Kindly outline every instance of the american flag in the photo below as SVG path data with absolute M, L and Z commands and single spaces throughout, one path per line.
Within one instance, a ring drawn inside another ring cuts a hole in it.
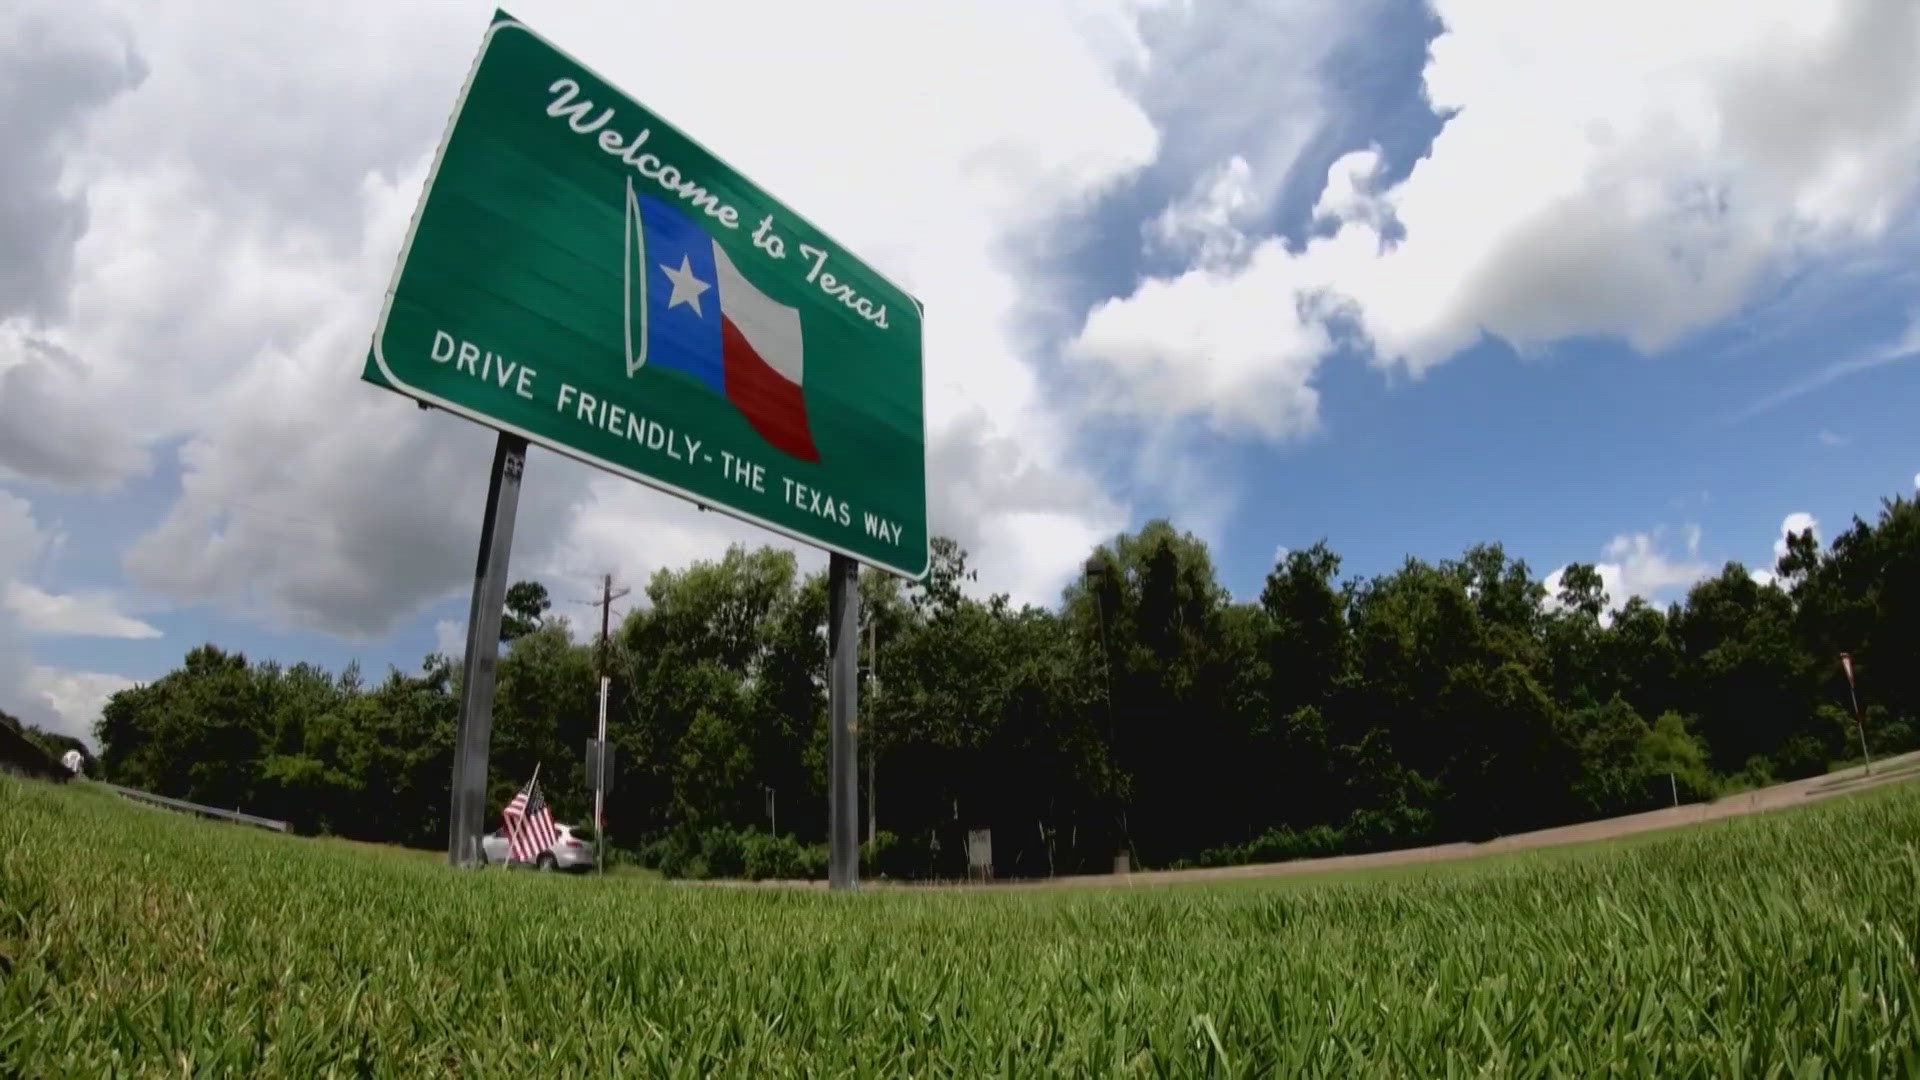
M 529 862 L 536 861 L 539 855 L 547 851 L 558 838 L 558 831 L 554 823 L 550 808 L 539 789 L 537 776 L 515 795 L 503 812 L 510 841 L 510 858 L 515 861 Z

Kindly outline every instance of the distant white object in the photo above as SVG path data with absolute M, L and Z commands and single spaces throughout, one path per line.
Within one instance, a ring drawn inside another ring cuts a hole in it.
M 991 838 L 991 829 L 974 829 L 967 832 L 967 847 L 970 875 L 977 875 L 984 879 L 993 877 Z
M 83 757 L 77 749 L 69 749 L 61 758 L 62 764 L 72 773 L 76 775 L 81 774 L 83 767 Z

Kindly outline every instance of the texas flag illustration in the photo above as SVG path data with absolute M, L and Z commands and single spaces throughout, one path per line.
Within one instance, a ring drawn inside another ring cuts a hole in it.
M 802 461 L 818 461 L 804 403 L 802 327 L 798 309 L 773 301 L 742 276 L 722 247 L 677 207 L 662 199 L 636 192 L 630 179 L 627 185 L 627 375 L 648 364 L 680 373 L 726 398 L 770 445 Z

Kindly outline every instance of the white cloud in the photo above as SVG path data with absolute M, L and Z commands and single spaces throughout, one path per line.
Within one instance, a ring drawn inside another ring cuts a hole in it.
M 0 708 L 30 722 L 43 723 L 52 718 L 46 706 L 29 688 L 33 667 L 24 636 L 16 616 L 7 605 L 0 604 Z M 48 540 L 33 517 L 31 505 L 25 499 L 0 488 L 0 581 L 10 580 L 27 572 L 47 548 Z
M 1301 152 L 1324 128 L 1330 97 L 1323 73 L 1328 57 L 1340 47 L 1358 41 L 1392 5 L 1378 0 L 1295 0 L 1281 5 L 1264 0 L 1216 0 L 1206 4 L 1155 2 L 1136 4 L 1141 46 L 1129 84 L 1134 97 L 1154 119 L 1162 139 L 1158 164 L 1178 176 L 1203 178 L 1174 202 L 1191 202 L 1194 191 L 1207 191 L 1213 179 L 1229 178 L 1227 201 L 1248 211 L 1265 211 L 1279 194 Z
M 1141 416 L 1199 418 L 1219 430 L 1273 441 L 1310 432 L 1319 422 L 1312 378 L 1333 343 L 1322 327 L 1336 313 L 1355 320 L 1381 364 L 1419 374 L 1491 332 L 1526 352 L 1575 334 L 1613 334 L 1650 353 L 1737 311 L 1757 285 L 1805 260 L 1881 236 L 1920 178 L 1920 7 L 1907 0 L 1707 0 L 1678 6 L 1656 0 L 1587 8 L 1522 0 L 1434 0 L 1447 31 L 1432 44 L 1424 82 L 1434 108 L 1454 111 L 1429 152 L 1400 183 L 1373 196 L 1351 178 L 1372 176 L 1364 154 L 1335 165 L 1322 208 L 1342 224 L 1297 252 L 1267 237 L 1231 272 L 1206 266 L 1142 282 L 1132 294 L 1092 310 L 1072 353 L 1106 371 L 1108 406 Z M 1379 223 L 1388 216 L 1405 228 L 1404 239 L 1388 244 Z
M 30 633 L 51 636 L 82 636 L 133 639 L 158 638 L 162 633 L 150 624 L 120 611 L 117 598 L 111 592 L 91 591 L 67 594 L 54 594 L 22 581 L 5 582 L 4 605 L 18 618 L 23 629 Z
M 1242 230 L 1262 208 L 1251 179 L 1251 168 L 1245 158 L 1238 155 L 1199 179 L 1186 197 L 1167 206 L 1163 212 L 1143 227 L 1150 250 L 1168 250 L 1189 256 L 1198 264 L 1211 265 L 1228 262 L 1244 252 L 1249 244 Z
M 466 619 L 439 619 L 435 625 L 436 651 L 444 656 L 457 662 L 464 656 L 466 644 Z
M 1176 279 L 1148 279 L 1126 300 L 1096 304 L 1065 355 L 1083 367 L 1097 364 L 1109 379 L 1096 392 L 1091 405 L 1113 415 L 1152 422 L 1199 416 L 1215 431 L 1226 434 L 1250 434 L 1275 441 L 1314 433 L 1319 427 L 1319 393 L 1310 383 L 1321 358 L 1334 343 L 1319 315 L 1323 308 L 1293 288 L 1274 289 L 1275 276 L 1288 277 L 1292 258 L 1276 243 L 1256 247 L 1249 264 L 1232 272 L 1200 267 Z
M 0 322 L 0 475 L 99 489 L 110 489 L 124 479 L 148 471 L 151 457 L 111 411 L 73 408 L 73 403 L 89 400 L 99 390 L 94 369 L 77 356 L 28 331 L 25 319 Z
M 1378 190 L 1380 173 L 1386 163 L 1377 147 L 1347 154 L 1329 166 L 1326 185 L 1312 213 L 1314 221 L 1349 222 L 1363 223 L 1377 230 L 1383 230 L 1391 217 L 1391 207 L 1383 201 Z
M 468 584 L 492 436 L 439 413 L 424 413 L 357 380 L 357 370 L 429 157 L 494 4 L 481 1 L 398 7 L 366 0 L 276 10 L 247 4 L 218 9 L 104 0 L 39 7 L 74 34 L 120 28 L 144 80 L 106 80 L 90 106 L 41 146 L 89 215 L 71 250 L 65 322 L 0 328 L 0 469 L 64 483 L 104 485 L 144 471 L 161 441 L 180 440 L 181 494 L 156 526 L 126 549 L 124 568 L 135 585 L 178 601 L 207 602 L 269 623 L 370 638 Z M 968 545 L 987 587 L 1048 598 L 1085 556 L 1083 541 L 1124 524 L 1126 513 L 1073 458 L 1073 424 L 1046 400 L 1016 325 L 1022 311 L 1049 302 L 1015 257 L 1063 209 L 1082 207 L 1155 158 L 1160 136 L 1121 80 L 1148 62 L 1137 19 L 1152 5 L 992 3 L 943 8 L 848 0 L 835 11 L 745 1 L 653 8 L 524 0 L 514 11 L 807 215 L 926 302 L 931 527 Z M 622 564 L 634 572 L 719 554 L 728 538 L 775 543 L 774 538 L 536 450 L 530 460 L 515 539 L 515 566 L 583 574 Z M 31 409 L 31 443 L 5 418 Z M 754 75 L 715 81 L 716 69 Z
M 0 24 L 0 107 L 8 118 L 7 152 L 0 156 L 0 323 L 15 315 L 38 321 L 56 319 L 68 308 L 66 291 L 77 239 L 89 225 L 87 199 L 64 183 L 65 157 L 75 146 L 84 119 L 117 95 L 140 82 L 145 72 L 122 27 L 113 19 L 77 17 L 71 8 L 54 0 L 15 0 Z M 2 402 L 9 406 L 21 389 L 10 376 Z M 0 422 L 0 434 L 13 434 Z
M 131 683 L 120 676 L 104 673 L 56 669 L 33 663 L 24 633 L 29 629 L 44 633 L 47 619 L 56 627 L 67 625 L 94 631 L 132 629 L 104 617 L 116 614 L 110 606 L 100 607 L 90 597 L 68 606 L 62 603 L 73 598 L 52 596 L 25 580 L 60 539 L 39 526 L 27 499 L 0 489 L 0 583 L 5 583 L 5 603 L 0 603 L 0 707 L 28 722 L 91 740 L 91 725 L 107 695 Z
M 1838 447 L 1846 445 L 1849 441 L 1846 437 L 1834 432 L 1823 429 L 1818 434 L 1818 440 L 1823 446 L 1832 447 Z
M 135 681 L 115 674 L 36 666 L 29 677 L 28 688 L 51 713 L 52 719 L 48 729 L 81 738 L 90 745 L 96 745 L 92 728 L 109 698 L 115 693 L 136 685 Z
M 1665 602 L 1676 598 L 1676 594 L 1712 574 L 1712 566 L 1698 556 L 1702 532 L 1696 524 L 1685 527 L 1685 555 L 1670 554 L 1662 549 L 1659 533 L 1642 532 L 1617 535 L 1604 546 L 1601 559 L 1594 563 L 1608 597 L 1608 612 L 1618 611 L 1633 597 L 1640 597 L 1650 602 Z M 1566 569 L 1563 565 L 1544 578 L 1548 607 L 1558 609 L 1557 595 Z
M 1829 363 L 1785 386 L 1762 396 L 1733 415 L 1734 421 L 1750 419 L 1843 379 L 1881 368 L 1890 364 L 1912 360 L 1920 356 L 1920 318 L 1916 318 L 1896 341 L 1866 350 L 1858 355 Z M 1836 435 L 1828 445 L 1838 445 L 1846 440 Z M 1828 433 L 1822 432 L 1822 440 L 1827 441 Z
M 1819 524 L 1812 514 L 1804 512 L 1795 512 L 1786 516 L 1782 523 L 1780 533 L 1773 546 L 1773 552 L 1776 560 L 1785 556 L 1787 552 L 1787 537 L 1811 530 L 1817 544 L 1820 539 Z
M 51 538 L 43 532 L 33 515 L 31 504 L 25 498 L 0 488 L 0 577 L 9 578 L 24 571 L 49 546 Z
M 1688 549 L 1684 556 L 1671 556 L 1661 550 L 1654 535 L 1643 533 L 1618 536 L 1607 544 L 1598 568 L 1611 593 L 1623 601 L 1630 596 L 1640 596 L 1650 600 L 1664 598 L 1674 590 L 1686 588 L 1712 573 L 1710 565 L 1698 558 L 1698 532 L 1690 531 Z

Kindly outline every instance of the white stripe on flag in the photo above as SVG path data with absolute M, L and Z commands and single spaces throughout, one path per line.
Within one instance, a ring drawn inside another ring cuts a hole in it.
M 720 245 L 716 242 L 712 245 L 720 295 L 720 308 L 724 317 L 731 322 L 765 363 L 788 381 L 799 385 L 803 382 L 804 355 L 801 320 L 797 309 L 781 304 L 764 294 L 740 273 Z

